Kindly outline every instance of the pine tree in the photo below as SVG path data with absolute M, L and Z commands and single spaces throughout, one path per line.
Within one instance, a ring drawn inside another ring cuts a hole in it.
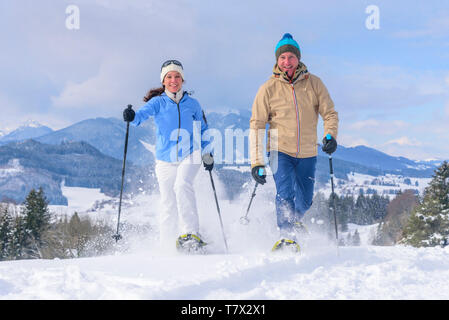
M 19 215 L 14 216 L 13 224 L 12 233 L 9 241 L 10 259 L 20 259 L 25 256 L 26 242 L 27 236 L 26 234 L 25 221 L 23 217 Z
M 360 236 L 358 230 L 356 229 L 353 236 L 352 237 L 352 245 L 355 246 L 360 246 L 361 242 Z
M 433 178 L 425 190 L 424 197 L 420 205 L 416 207 L 404 231 L 404 236 L 401 242 L 419 247 L 426 246 L 447 245 L 449 240 L 449 163 L 445 161 L 440 167 L 436 169 Z
M 368 200 L 363 193 L 364 192 L 360 192 L 355 203 L 354 214 L 354 218 L 353 223 L 360 225 L 364 225 L 369 224 L 366 220 L 366 217 L 368 209 Z
M 32 189 L 25 200 L 23 213 L 25 226 L 25 258 L 42 258 L 41 248 L 44 244 L 44 233 L 50 228 L 51 216 L 48 207 L 48 202 L 41 187 L 38 191 Z
M 336 208 L 337 218 L 339 226 L 339 230 L 343 231 L 341 232 L 346 232 L 348 229 L 348 222 L 352 214 L 353 201 L 353 197 L 351 196 L 344 196 L 338 197 L 337 195 L 336 200 Z
M 49 228 L 51 216 L 48 207 L 48 202 L 41 187 L 38 191 L 32 189 L 28 195 L 24 203 L 25 209 L 24 207 L 25 224 L 26 228 L 30 233 L 34 240 L 35 240 L 40 244 L 42 237 L 43 233 Z
M 351 245 L 352 243 L 352 237 L 350 232 L 348 232 L 348 234 L 346 238 L 346 243 L 347 245 Z
M 8 210 L 7 205 L 1 209 L 0 214 L 0 261 L 8 259 L 10 255 L 11 251 L 10 244 L 10 240 L 12 232 L 13 224 L 13 220 Z

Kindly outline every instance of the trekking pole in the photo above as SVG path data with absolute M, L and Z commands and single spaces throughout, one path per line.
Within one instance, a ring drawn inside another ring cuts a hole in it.
M 127 121 L 126 133 L 125 140 L 124 152 L 123 163 L 122 172 L 121 185 L 120 196 L 118 213 L 117 228 L 116 233 L 112 237 L 116 240 L 116 244 L 122 237 L 119 233 L 120 218 L 122 201 L 123 189 L 124 183 L 125 169 L 127 150 L 128 145 L 129 127 L 129 121 Z M 128 105 L 128 110 L 132 110 L 132 105 Z
M 244 225 L 245 225 L 249 224 L 250 220 L 247 218 L 249 211 L 251 205 L 254 197 L 255 197 L 256 193 L 256 190 L 259 184 L 260 183 L 256 182 L 254 189 L 251 196 L 249 204 L 247 208 L 246 214 L 240 218 L 240 223 Z
M 334 175 L 333 168 L 332 157 L 333 156 L 329 155 L 330 179 L 331 177 L 331 188 L 332 194 L 331 192 L 334 219 L 335 231 L 336 239 L 337 251 L 337 255 L 339 255 L 339 251 L 338 250 L 339 246 L 338 231 L 337 222 L 336 211 L 335 196 L 334 187 L 334 183 L 333 179 Z
M 228 253 L 228 247 L 224 231 L 224 229 L 221 214 L 218 202 L 218 200 L 214 183 L 212 175 L 211 170 L 209 170 L 209 173 L 212 186 L 214 194 L 217 210 L 220 222 L 222 233 L 226 250 L 226 253 Z

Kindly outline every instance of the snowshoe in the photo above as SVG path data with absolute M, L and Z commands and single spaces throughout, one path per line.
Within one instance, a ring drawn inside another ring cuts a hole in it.
M 208 244 L 202 240 L 198 235 L 187 233 L 189 234 L 180 235 L 176 241 L 176 247 L 180 252 L 198 254 L 205 254 L 206 252 L 204 247 Z
M 286 239 L 284 238 L 276 242 L 272 249 L 273 252 L 287 251 L 290 252 L 298 253 L 300 252 L 300 248 L 299 244 L 295 241 L 290 239 Z

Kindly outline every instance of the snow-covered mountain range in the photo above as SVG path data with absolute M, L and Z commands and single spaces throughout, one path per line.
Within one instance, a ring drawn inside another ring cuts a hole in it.
M 126 125 L 122 120 L 114 118 L 97 118 L 82 121 L 56 131 L 35 122 L 30 122 L 0 138 L 0 201 L 4 198 L 22 202 L 30 188 L 42 186 L 52 204 L 63 204 L 67 202 L 61 192 L 60 184 L 64 181 L 68 185 L 75 187 L 106 188 L 108 194 L 118 194 L 120 183 Z M 421 193 L 427 181 L 432 175 L 439 161 L 416 161 L 401 157 L 393 157 L 374 149 L 364 146 L 348 148 L 340 145 L 333 156 L 335 174 L 337 181 L 337 193 L 357 193 L 362 189 L 368 193 L 375 191 L 385 194 L 394 194 L 398 189 L 411 188 Z M 154 164 L 155 128 L 151 120 L 138 127 L 130 127 L 127 158 L 129 162 L 130 170 L 127 177 L 133 186 L 132 190 L 138 190 L 149 175 L 133 176 L 130 172 L 136 168 L 134 172 L 151 172 Z M 241 192 L 244 185 L 251 180 L 249 171 L 248 150 L 248 140 L 246 135 L 240 150 L 234 147 L 231 159 L 244 159 L 239 163 L 232 162 L 216 164 L 215 170 L 220 179 L 225 182 L 227 197 L 232 200 Z M 225 137 L 227 131 L 244 133 L 248 129 L 250 113 L 243 111 L 224 114 L 216 113 L 207 114 L 209 126 L 217 130 Z M 328 156 L 319 151 L 316 179 L 317 189 L 325 188 L 329 181 L 329 171 Z M 154 180 L 147 188 L 158 187 Z M 227 146 L 223 142 L 223 155 Z M 103 163 L 111 163 L 111 165 L 99 165 Z M 32 138 L 33 142 L 26 140 Z
M 28 120 L 16 129 L 11 131 L 7 133 L 2 133 L 0 130 L 0 145 L 10 142 L 15 141 L 19 141 L 33 138 L 45 135 L 54 131 L 52 129 L 33 120 Z

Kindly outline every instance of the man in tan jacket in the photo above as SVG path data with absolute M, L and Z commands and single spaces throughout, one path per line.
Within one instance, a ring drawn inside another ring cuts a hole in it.
M 289 245 L 298 251 L 297 237 L 298 231 L 304 227 L 300 221 L 312 204 L 317 156 L 317 132 L 318 114 L 323 118 L 324 126 L 323 151 L 329 154 L 333 153 L 337 148 L 338 114 L 334 109 L 334 105 L 325 86 L 318 77 L 308 72 L 306 67 L 300 60 L 301 56 L 299 46 L 288 32 L 278 43 L 275 50 L 276 61 L 272 76 L 259 88 L 252 107 L 252 116 L 250 120 L 250 150 L 252 174 L 257 183 L 264 184 L 266 180 L 264 153 L 265 133 L 266 125 L 269 124 L 267 144 L 271 168 L 276 186 L 276 205 L 277 223 L 280 230 L 280 240 L 274 245 L 273 250 Z

